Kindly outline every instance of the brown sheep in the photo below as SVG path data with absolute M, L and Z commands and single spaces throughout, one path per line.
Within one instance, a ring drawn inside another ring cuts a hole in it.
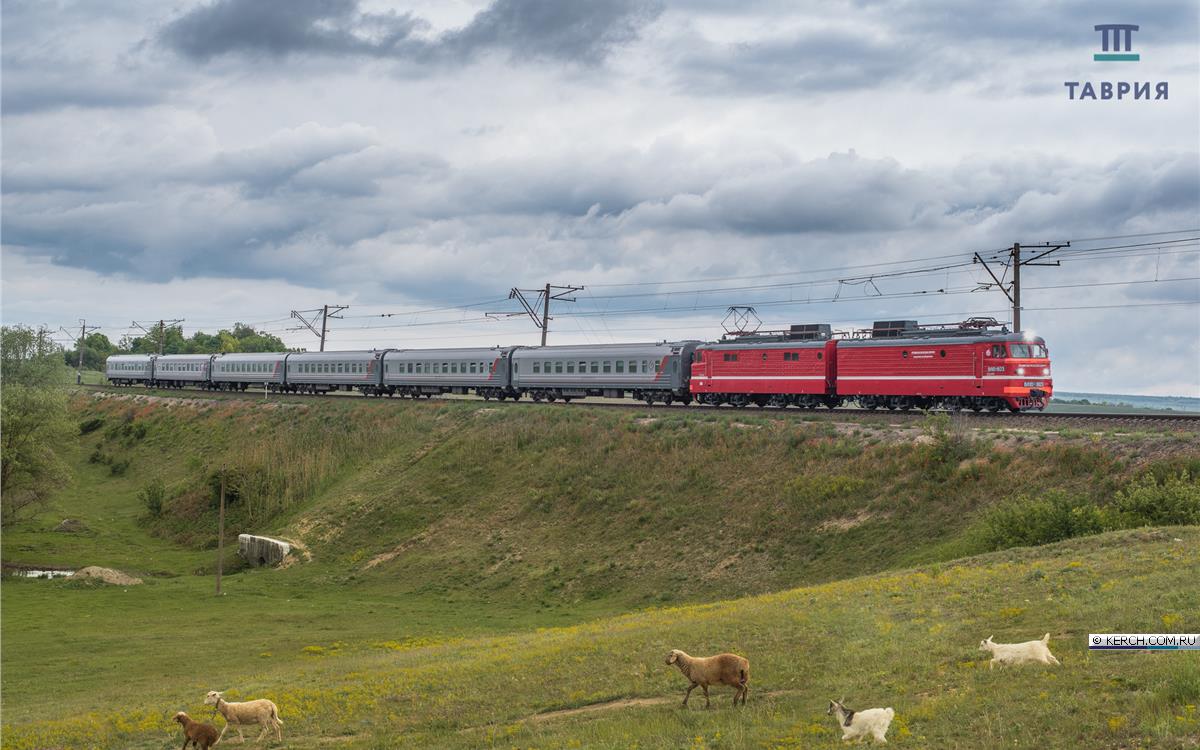
M 215 726 L 207 722 L 203 723 L 194 721 L 184 712 L 180 711 L 174 717 L 174 721 L 180 723 L 184 730 L 185 740 L 182 750 L 186 750 L 190 742 L 199 750 L 208 750 L 218 742 L 219 734 Z
M 738 705 L 739 697 L 743 706 L 748 692 L 749 668 L 748 660 L 738 655 L 727 653 L 709 657 L 693 657 L 680 650 L 675 649 L 670 652 L 666 659 L 668 665 L 675 664 L 681 672 L 691 683 L 685 694 L 683 706 L 687 706 L 691 691 L 698 686 L 702 687 L 706 700 L 706 708 L 710 707 L 708 687 L 713 685 L 725 684 L 736 688 L 733 705 Z

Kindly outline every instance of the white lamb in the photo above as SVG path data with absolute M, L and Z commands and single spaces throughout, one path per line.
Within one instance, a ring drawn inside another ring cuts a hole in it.
M 886 735 L 895 713 L 891 707 L 885 708 L 877 708 L 855 711 L 848 708 L 840 702 L 831 700 L 827 715 L 835 715 L 843 732 L 842 740 L 863 739 L 869 736 L 883 744 L 887 744 Z
M 240 725 L 259 725 L 263 728 L 255 742 L 261 741 L 273 727 L 276 732 L 278 741 L 282 739 L 281 732 L 282 721 L 279 719 L 277 707 L 272 701 L 265 699 L 231 703 L 225 700 L 220 692 L 211 691 L 206 694 L 205 704 L 215 706 L 215 711 L 219 711 L 228 723 L 222 728 L 218 743 L 229 727 L 233 726 L 238 733 L 241 743 L 245 742 Z
M 1045 664 L 1060 665 L 1059 661 L 1053 656 L 1048 647 L 1049 633 L 1047 633 L 1039 640 L 1011 644 L 995 643 L 990 636 L 979 644 L 982 651 L 990 651 L 993 657 L 989 663 L 989 669 L 993 669 L 996 663 L 1006 663 L 1017 664 L 1027 662 L 1039 662 Z

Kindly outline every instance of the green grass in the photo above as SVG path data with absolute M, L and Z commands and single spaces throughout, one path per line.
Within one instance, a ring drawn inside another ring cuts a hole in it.
M 954 665 L 975 659 L 976 627 L 998 623 L 996 638 L 1164 628 L 1163 616 L 1181 617 L 1168 630 L 1195 629 L 1194 560 L 1195 529 L 1109 535 L 947 567 L 944 562 L 981 550 L 971 530 L 987 508 L 1052 487 L 1099 503 L 1147 472 L 1159 478 L 1200 467 L 1195 445 L 1162 432 L 1131 441 L 1092 437 L 1024 443 L 949 430 L 924 446 L 914 432 L 862 424 L 854 435 L 831 424 L 754 415 L 697 413 L 645 420 L 637 413 L 488 404 L 466 401 L 405 402 L 332 399 L 320 402 L 79 396 L 72 407 L 90 429 L 69 452 L 77 477 L 41 516 L 2 529 L 5 563 L 112 566 L 147 579 L 129 589 L 6 579 L 2 587 L 4 747 L 166 747 L 175 741 L 166 720 L 178 708 L 201 713 L 197 700 L 210 688 L 273 696 L 284 710 L 289 747 L 315 746 L 345 735 L 353 746 L 423 746 L 618 747 L 739 746 L 832 744 L 832 731 L 819 730 L 827 688 L 862 706 L 877 684 L 908 725 L 910 746 L 1010 746 L 1047 729 L 1040 718 L 1012 728 L 993 715 L 976 745 L 940 715 L 922 718 L 925 704 L 962 709 L 972 696 L 1008 709 L 1055 686 L 997 696 L 1001 680 Z M 754 661 L 756 690 L 796 690 L 771 697 L 753 693 L 747 717 L 678 712 L 660 705 L 545 722 L 522 720 L 540 711 L 624 696 L 675 696 L 679 678 L 659 663 L 670 646 L 694 652 L 740 648 Z M 1070 698 L 1083 716 L 1133 697 L 1150 713 L 1129 712 L 1120 727 L 1082 736 L 1111 747 L 1178 736 L 1155 694 L 1188 695 L 1195 675 L 1162 670 L 1196 662 L 1184 654 L 1113 673 L 1137 686 L 1132 695 L 1072 671 Z M 314 560 L 279 570 L 241 570 L 228 553 L 239 531 L 279 535 L 305 543 Z M 223 466 L 231 477 L 225 597 L 212 597 L 216 520 L 213 479 Z M 153 518 L 137 494 L 159 480 L 168 490 L 163 513 Z M 902 634 L 933 662 L 908 661 L 893 642 Z M 852 582 L 854 577 L 930 562 L 942 566 Z M 66 516 L 88 527 L 81 535 L 51 531 Z M 951 665 L 944 658 L 939 621 L 953 644 Z
M 239 696 L 268 695 L 279 703 L 289 747 L 321 747 L 332 741 L 351 747 L 838 747 L 835 727 L 823 714 L 827 699 L 844 697 L 855 707 L 887 705 L 897 709 L 891 742 L 907 747 L 1187 747 L 1199 730 L 1200 662 L 1195 653 L 1143 654 L 1089 653 L 1085 646 L 1087 632 L 1196 631 L 1200 609 L 1200 529 L 1176 528 L 1111 534 L 1041 548 L 998 553 L 956 564 L 883 574 L 713 604 L 653 610 L 563 628 L 541 629 L 511 635 L 410 640 L 396 630 L 373 633 L 347 629 L 351 616 L 327 611 L 326 629 L 277 608 L 287 590 L 269 598 L 279 629 L 308 628 L 309 649 L 262 642 L 271 655 L 244 661 L 204 630 L 239 632 L 244 624 L 222 615 L 229 601 L 203 603 L 212 612 L 194 624 L 168 610 L 181 591 L 167 583 L 126 592 L 72 589 L 65 584 L 21 583 L 17 598 L 34 589 L 87 600 L 92 612 L 127 598 L 161 615 L 160 639 L 196 638 L 197 662 L 237 662 Z M 200 696 L 214 682 L 186 663 L 160 664 L 153 685 L 117 685 L 99 691 L 92 714 L 46 710 L 42 721 L 25 722 L 6 711 L 5 747 L 81 746 L 165 747 L 175 738 L 167 719 L 179 707 L 198 713 Z M 662 658 L 674 646 L 699 654 L 728 649 L 746 654 L 753 665 L 748 709 L 731 710 L 728 691 L 714 691 L 714 711 L 677 707 L 685 682 Z M 1062 668 L 1026 667 L 989 671 L 976 643 L 988 635 L 1007 642 L 1037 637 L 1048 630 Z M 632 697 L 664 702 L 536 721 L 543 712 Z M 137 640 L 139 655 L 113 661 L 113 675 L 151 671 L 148 655 L 159 643 Z M 341 599 L 342 610 L 383 606 L 351 598 Z M 108 644 L 80 637 L 75 648 L 107 648 Z M 231 597 L 252 596 L 239 588 Z

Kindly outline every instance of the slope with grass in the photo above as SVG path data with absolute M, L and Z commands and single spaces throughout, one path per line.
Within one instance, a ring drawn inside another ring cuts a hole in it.
M 455 402 L 398 403 L 335 399 L 320 403 L 92 395 L 74 402 L 82 434 L 71 455 L 77 478 L 42 516 L 2 529 L 5 563 L 112 566 L 146 578 L 146 585 L 127 590 L 60 582 L 6 581 L 2 590 L 5 746 L 89 746 L 86 731 L 99 731 L 109 746 L 159 746 L 165 719 L 212 689 L 281 696 L 289 734 L 352 737 L 355 744 L 391 746 L 385 737 L 400 729 L 436 744 L 476 745 L 493 735 L 471 728 L 495 720 L 532 735 L 496 743 L 558 747 L 584 731 L 583 718 L 524 723 L 521 716 L 605 698 L 662 696 L 672 682 L 656 663 L 671 645 L 696 653 L 731 647 L 757 650 L 781 675 L 784 646 L 809 628 L 792 609 L 767 603 L 852 594 L 853 581 L 798 590 L 786 595 L 604 619 L 639 609 L 752 596 L 959 557 L 988 549 L 987 515 L 1053 488 L 1083 507 L 1105 507 L 1127 487 L 1178 484 L 1187 503 L 1200 473 L 1194 434 L 1048 436 L 1036 433 L 971 434 L 939 421 L 921 429 L 783 420 L 744 413 L 650 416 L 598 410 Z M 277 570 L 241 570 L 227 547 L 226 597 L 211 597 L 220 474 L 229 489 L 228 539 L 245 530 L 299 541 L 312 560 Z M 898 608 L 906 594 L 879 590 L 835 620 L 813 620 L 825 637 L 860 632 L 853 618 L 879 611 L 877 628 L 901 628 L 918 614 Z M 1114 629 L 1134 629 L 1123 600 L 1096 581 L 1067 573 L 1049 594 L 1094 599 L 1093 615 L 1112 607 Z M 1163 616 L 1200 610 L 1197 602 L 1171 600 L 1172 574 L 1133 568 L 1127 572 L 1159 588 Z M 1126 534 L 1097 545 L 1107 570 L 1119 571 L 1118 544 L 1173 551 L 1172 542 Z M 1092 627 L 1061 613 L 1044 627 L 1022 616 L 1021 589 L 1010 597 L 1011 619 L 1038 632 Z M 675 745 L 676 735 L 608 736 L 602 731 L 584 745 Z M 987 611 L 964 590 L 947 618 L 982 622 Z M 754 737 L 767 742 L 791 737 L 770 711 L 754 721 Z M 798 690 L 762 673 L 753 655 L 762 690 Z M 86 532 L 51 531 L 65 516 L 81 520 Z M 819 658 L 810 677 L 835 677 Z M 135 710 L 113 717 L 110 708 L 131 701 Z M 754 710 L 793 699 L 779 692 Z M 487 677 L 491 654 L 502 669 Z M 1117 738 L 1144 731 L 1124 725 Z M 599 662 L 626 648 L 610 667 Z M 611 721 L 598 713 L 585 726 Z
M 1200 531 L 1192 527 L 1120 532 L 1039 548 L 997 553 L 956 563 L 888 573 L 712 604 L 658 609 L 561 628 L 432 642 L 346 642 L 308 649 L 284 673 L 247 664 L 237 695 L 270 695 L 280 706 L 290 747 L 579 747 L 839 747 L 839 734 L 822 713 L 829 697 L 844 697 L 855 707 L 890 705 L 897 710 L 891 741 L 908 747 L 1192 747 L 1200 726 L 1200 653 L 1121 654 L 1087 652 L 1087 632 L 1199 630 Z M 6 748 L 55 746 L 162 747 L 172 734 L 167 718 L 176 705 L 198 711 L 202 690 L 177 683 L 154 694 L 127 695 L 119 708 L 5 726 Z M 753 664 L 752 692 L 745 711 L 728 707 L 729 692 L 714 692 L 715 711 L 679 708 L 684 683 L 662 660 L 672 646 L 702 654 L 728 648 L 747 655 Z M 1048 632 L 1062 666 L 989 670 L 977 642 L 990 634 L 1011 642 Z

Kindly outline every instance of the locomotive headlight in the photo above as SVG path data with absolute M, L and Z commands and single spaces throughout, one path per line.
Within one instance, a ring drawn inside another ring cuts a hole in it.
M 1025 368 L 1023 367 L 1018 367 L 1016 370 L 1016 374 L 1022 377 L 1025 373 Z
M 1047 367 L 1043 369 L 1043 375 L 1045 376 L 1049 376 L 1050 374 L 1050 369 L 1051 368 Z

